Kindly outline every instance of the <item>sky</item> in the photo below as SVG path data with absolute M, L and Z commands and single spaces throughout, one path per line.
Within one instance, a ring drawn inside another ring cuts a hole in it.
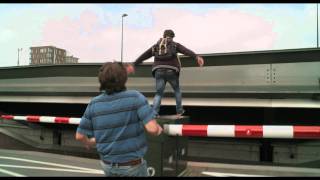
M 0 67 L 16 66 L 18 59 L 18 48 L 22 48 L 20 55 L 20 65 L 28 65 L 30 61 L 30 47 L 51 45 L 59 48 L 66 49 L 68 54 L 79 58 L 79 63 L 99 63 L 109 61 L 120 61 L 121 53 L 121 33 L 123 21 L 123 62 L 132 62 L 159 39 L 165 29 L 172 29 L 176 35 L 175 40 L 198 54 L 205 54 L 284 49 L 309 48 L 317 47 L 317 16 L 315 3 L 279 3 L 275 4 L 265 3 L 247 3 L 235 4 L 229 3 L 225 4 L 221 3 L 200 4 L 190 3 L 165 4 L 143 3 L 114 4 L 108 3 L 52 4 L 48 3 L 30 4 L 10 4 L 0 3 Z M 128 14 L 128 17 L 121 18 L 124 13 Z

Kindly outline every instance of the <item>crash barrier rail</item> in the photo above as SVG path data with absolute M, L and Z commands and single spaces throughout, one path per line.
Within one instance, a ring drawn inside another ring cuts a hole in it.
M 209 137 L 219 137 L 242 138 L 272 138 L 295 139 L 320 139 L 320 126 L 308 126 L 286 125 L 200 125 L 178 124 L 163 124 L 164 131 L 167 135 L 176 136 L 186 136 Z M 81 118 L 65 117 L 38 116 L 33 115 L 23 116 L 5 115 L 1 115 L 1 118 L 5 120 L 21 120 L 29 122 L 47 123 L 70 124 L 76 124 L 76 125 L 80 123 Z

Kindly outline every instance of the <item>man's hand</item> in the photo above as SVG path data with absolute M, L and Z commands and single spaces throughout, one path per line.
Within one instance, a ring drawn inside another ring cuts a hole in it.
M 202 57 L 201 56 L 197 56 L 197 62 L 200 67 L 202 67 L 204 65 L 204 61 Z
M 96 144 L 96 139 L 94 138 L 89 138 L 91 139 L 86 139 L 84 143 L 86 148 L 87 150 L 88 148 L 88 150 Z
M 135 68 L 132 66 L 134 65 L 128 64 L 126 68 L 128 74 L 134 73 L 135 72 Z
M 155 119 L 153 119 L 146 124 L 144 126 L 148 133 L 152 134 L 150 135 L 158 136 L 162 133 L 163 129 L 162 128 L 157 122 Z
M 94 137 L 89 139 L 86 135 L 76 132 L 76 137 L 75 135 L 76 140 L 81 141 L 88 150 L 93 146 L 96 144 L 96 139 Z

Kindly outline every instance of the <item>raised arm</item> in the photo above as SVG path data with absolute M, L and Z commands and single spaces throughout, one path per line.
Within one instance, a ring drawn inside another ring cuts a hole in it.
M 126 68 L 128 73 L 128 74 L 133 73 L 134 73 L 135 69 L 135 66 L 142 63 L 144 61 L 149 58 L 153 56 L 152 53 L 152 47 L 151 47 L 147 50 L 135 60 L 135 62 L 131 64 L 128 64 Z
M 191 50 L 185 47 L 179 43 L 177 43 L 177 50 L 178 52 L 191 57 L 197 60 L 197 62 L 200 67 L 204 65 L 204 61 L 202 57 L 197 55 Z
M 151 47 L 147 50 L 141 55 L 137 58 L 133 64 L 135 66 L 141 63 L 147 59 L 151 57 L 152 57 L 152 47 Z

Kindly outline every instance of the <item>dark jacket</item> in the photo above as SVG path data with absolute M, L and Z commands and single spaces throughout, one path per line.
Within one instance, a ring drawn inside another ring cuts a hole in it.
M 163 68 L 172 69 L 176 71 L 179 74 L 181 66 L 180 62 L 177 56 L 167 60 L 160 60 L 156 58 L 154 58 L 154 62 L 152 68 L 152 72 L 153 76 L 156 69 Z M 174 42 L 176 45 L 176 51 L 183 54 L 194 58 L 195 60 L 197 55 L 194 52 L 180 44 L 181 43 Z M 147 50 L 140 56 L 139 56 L 133 64 L 135 66 L 141 63 L 145 60 L 153 56 L 152 49 L 152 48 L 154 45 Z

